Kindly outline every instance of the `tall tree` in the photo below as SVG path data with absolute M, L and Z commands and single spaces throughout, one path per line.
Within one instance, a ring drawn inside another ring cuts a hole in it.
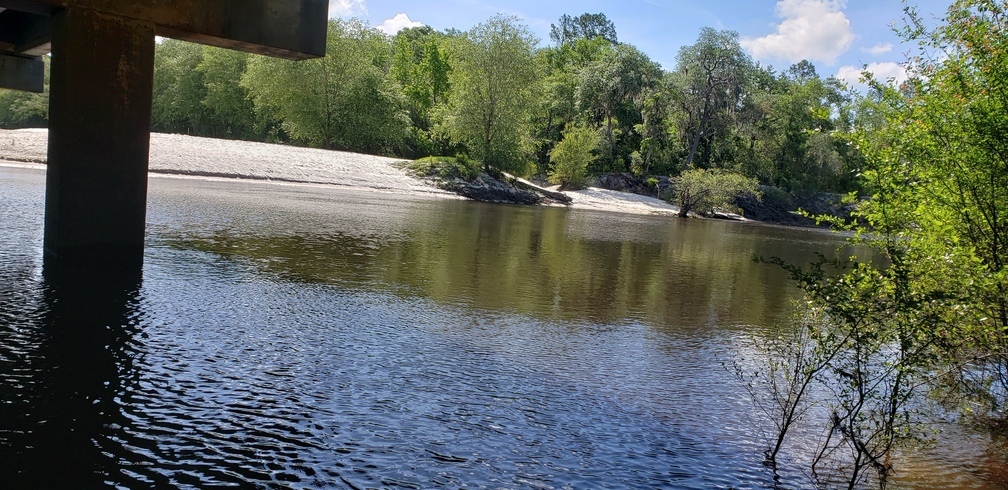
M 449 100 L 441 115 L 442 128 L 455 142 L 465 145 L 474 158 L 483 162 L 484 168 L 523 172 L 527 155 L 532 152 L 530 112 L 535 100 L 539 76 L 534 59 L 534 50 L 538 40 L 526 26 L 518 24 L 516 18 L 498 15 L 475 27 L 453 42 L 450 53 L 453 65 L 450 77 L 451 87 Z
M 825 434 L 812 467 L 830 462 L 823 455 L 846 454 L 837 469 L 846 473 L 849 488 L 858 488 L 872 476 L 883 489 L 897 459 L 890 457 L 900 447 L 915 443 L 922 429 L 916 423 L 933 412 L 919 397 L 929 394 L 1002 432 L 1008 413 L 1008 156 L 1008 13 L 1002 0 L 959 0 L 952 3 L 942 25 L 932 28 L 910 9 L 906 38 L 920 43 L 921 55 L 909 61 L 911 78 L 898 88 L 872 81 L 863 123 L 850 142 L 863 153 L 861 172 L 870 198 L 858 205 L 852 243 L 873 248 L 873 260 L 845 264 L 840 275 L 822 260 L 808 272 L 788 267 L 806 293 L 805 304 L 818 313 L 822 325 L 808 325 L 815 351 L 828 353 L 816 377 L 830 401 Z M 783 365 L 800 366 L 808 361 L 791 357 Z
M 765 120 L 761 135 L 762 151 L 771 165 L 762 176 L 766 183 L 794 190 L 825 191 L 849 191 L 853 184 L 849 170 L 850 159 L 842 154 L 847 145 L 834 134 L 848 99 L 837 79 L 821 79 L 810 62 L 803 61 L 792 66 L 777 78 L 766 95 Z
M 603 127 L 603 159 L 609 164 L 617 163 L 613 169 L 623 171 L 630 151 L 625 151 L 621 156 L 617 150 L 618 135 L 630 136 L 633 126 L 641 122 L 638 105 L 645 90 L 657 83 L 661 76 L 661 67 L 632 45 L 620 44 L 606 51 L 594 62 L 581 70 L 578 97 L 583 109 L 591 111 L 592 119 Z M 623 158 L 623 165 L 618 165 L 617 158 Z M 640 145 L 628 145 L 635 148 Z
M 671 73 L 663 73 L 662 78 L 654 85 L 645 89 L 640 98 L 641 123 L 635 125 L 634 130 L 641 138 L 639 150 L 632 154 L 632 170 L 635 174 L 648 175 L 652 173 L 669 174 L 678 169 L 672 168 L 673 138 L 676 130 L 674 126 L 675 107 L 673 103 L 674 83 Z
M 743 101 L 749 72 L 753 69 L 752 61 L 741 48 L 737 33 L 733 31 L 719 31 L 705 27 L 701 31 L 696 44 L 681 48 L 677 58 L 677 80 L 679 88 L 681 110 L 684 116 L 682 123 L 682 134 L 686 140 L 686 156 L 684 164 L 686 168 L 693 166 L 702 143 L 710 144 L 718 133 L 740 108 Z M 710 166 L 712 162 L 704 161 L 705 166 Z
M 776 122 L 774 105 L 779 95 L 787 90 L 782 77 L 772 68 L 757 65 L 750 73 L 745 99 L 733 122 L 730 141 L 720 147 L 725 150 L 714 158 L 719 162 L 734 161 L 734 170 L 757 179 L 761 184 L 775 185 L 778 163 L 774 154 L 780 135 Z
M 562 15 L 559 20 L 559 24 L 551 24 L 550 38 L 558 46 L 572 42 L 578 39 L 589 39 L 602 38 L 614 45 L 618 44 L 618 39 L 615 24 L 607 18 L 604 13 L 593 14 L 585 13 L 577 17 L 573 17 L 567 14 Z
M 449 87 L 449 75 L 451 68 L 442 45 L 443 36 L 427 26 L 402 29 L 393 37 L 391 75 L 402 87 L 409 101 L 410 113 L 415 125 L 424 130 L 430 129 L 430 113 L 434 106 L 443 102 Z
M 882 189 L 897 199 L 910 192 L 917 206 L 905 210 L 910 222 L 905 230 L 928 255 L 926 286 L 940 285 L 963 302 L 955 317 L 956 325 L 969 328 L 957 336 L 952 359 L 964 367 L 953 386 L 982 413 L 1003 421 L 1008 418 L 1008 83 L 1008 10 L 1002 0 L 957 0 L 949 8 L 945 24 L 932 30 L 911 9 L 908 36 L 922 43 L 922 56 L 911 59 L 910 70 L 920 74 L 902 87 L 900 110 L 885 133 L 895 145 L 870 147 L 878 152 L 869 155 L 901 162 L 903 178 Z M 946 59 L 930 59 L 928 53 L 941 52 Z M 894 146 L 899 153 L 884 153 Z
M 579 105 L 577 95 L 581 78 L 581 70 L 598 60 L 612 46 L 602 38 L 593 39 L 581 39 L 559 46 L 540 49 L 536 56 L 544 76 L 539 103 L 533 117 L 535 135 L 540 145 L 537 154 L 541 174 L 545 175 L 549 173 L 551 162 L 549 154 L 554 144 L 561 140 L 563 130 L 570 124 L 576 122 L 586 123 L 588 119 Z

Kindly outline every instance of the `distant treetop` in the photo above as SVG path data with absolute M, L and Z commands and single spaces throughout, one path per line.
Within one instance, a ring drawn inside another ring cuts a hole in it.
M 593 14 L 585 13 L 577 17 L 565 14 L 559 18 L 559 25 L 551 24 L 550 39 L 559 46 L 572 42 L 578 39 L 587 39 L 602 38 L 613 44 L 618 44 L 616 29 L 614 23 L 608 19 L 604 13 Z

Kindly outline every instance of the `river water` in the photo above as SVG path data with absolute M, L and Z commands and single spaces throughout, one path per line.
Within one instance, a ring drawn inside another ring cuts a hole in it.
M 151 179 L 146 257 L 141 281 L 119 281 L 114 274 L 56 281 L 41 277 L 44 171 L 0 167 L 0 483 L 202 487 L 217 485 L 316 488 L 809 488 L 801 442 L 786 451 L 777 480 L 762 464 L 761 418 L 722 363 L 750 352 L 751 337 L 787 319 L 796 290 L 777 267 L 752 262 L 753 254 L 808 263 L 818 253 L 835 254 L 842 241 L 827 233 L 748 224 L 485 204 L 303 186 L 166 178 Z M 989 437 L 952 426 L 941 428 L 933 448 L 906 455 L 897 465 L 896 486 L 902 488 L 1002 488 L 1007 482 L 1002 445 Z

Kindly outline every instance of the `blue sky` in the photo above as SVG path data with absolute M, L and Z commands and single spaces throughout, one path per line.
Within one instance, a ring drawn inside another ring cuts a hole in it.
M 902 77 L 900 65 L 912 47 L 900 42 L 889 26 L 900 21 L 904 4 L 898 0 L 710 0 L 703 1 L 667 0 L 556 0 L 330 0 L 330 16 L 360 18 L 391 34 L 405 26 L 425 24 L 439 30 L 450 28 L 466 30 L 498 13 L 517 16 L 541 38 L 543 45 L 549 44 L 549 28 L 562 14 L 603 13 L 615 23 L 620 41 L 635 45 L 667 69 L 674 69 L 676 53 L 681 46 L 694 43 L 701 28 L 706 26 L 737 31 L 747 52 L 757 61 L 781 70 L 802 59 L 812 60 L 821 76 L 837 75 L 854 84 L 863 65 L 868 65 L 878 78 Z M 907 0 L 929 18 L 939 18 L 949 4 L 949 0 Z

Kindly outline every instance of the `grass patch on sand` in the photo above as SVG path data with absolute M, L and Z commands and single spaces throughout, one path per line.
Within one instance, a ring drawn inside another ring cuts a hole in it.
M 474 179 L 479 175 L 480 171 L 478 165 L 464 157 L 429 156 L 407 164 L 406 169 L 414 175 L 419 177 L 436 178 L 442 180 L 448 180 L 459 179 L 467 181 Z

